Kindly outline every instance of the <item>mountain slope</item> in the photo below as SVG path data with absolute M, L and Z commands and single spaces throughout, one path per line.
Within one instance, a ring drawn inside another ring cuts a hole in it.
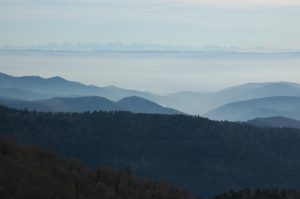
M 136 113 L 150 113 L 169 114 L 182 114 L 182 112 L 169 108 L 163 107 L 155 103 L 145 99 L 138 97 L 134 96 L 132 97 L 127 97 L 117 102 L 118 105 L 126 110 Z
M 183 114 L 176 110 L 164 107 L 157 104 L 148 100 L 138 97 L 131 97 L 125 98 L 117 102 L 112 101 L 102 97 L 78 97 L 76 98 L 54 98 L 45 100 L 35 101 L 9 100 L 0 100 L 0 104 L 10 107 L 18 109 L 25 109 L 37 111 L 48 112 L 74 112 L 97 111 L 129 111 L 139 113 L 149 113 L 172 114 Z
M 101 97 L 79 97 L 77 98 L 56 98 L 42 101 L 42 103 L 49 107 L 51 111 L 58 112 L 74 112 L 95 111 L 100 111 L 98 110 L 107 111 L 112 111 L 123 110 L 123 108 L 118 106 L 116 103 L 105 98 Z
M 82 96 L 99 96 L 107 98 L 111 100 L 119 100 L 125 97 L 131 96 L 150 97 L 154 97 L 155 95 L 150 93 L 131 90 L 123 89 L 113 86 L 104 87 L 100 87 L 89 85 L 85 85 L 78 82 L 70 81 L 64 79 L 60 77 L 44 78 L 37 76 L 27 76 L 17 77 L 11 76 L 0 72 L 0 88 L 13 88 L 38 93 L 44 93 L 51 96 L 69 97 L 71 96 L 75 97 Z
M 35 100 L 46 99 L 54 97 L 55 96 L 51 95 L 44 94 L 28 91 L 23 90 L 16 88 L 1 88 L 1 85 L 0 88 L 0 99 L 7 99 L 24 100 Z
M 89 170 L 77 161 L 64 159 L 53 154 L 47 151 L 31 147 L 20 146 L 11 141 L 0 136 L 0 190 L 1 198 L 20 199 L 32 199 L 36 198 L 51 199 L 103 199 L 121 199 L 130 198 L 149 199 L 153 198 L 158 199 L 167 199 L 171 198 L 178 199 L 191 199 L 191 197 L 185 192 L 173 187 L 166 183 L 157 183 L 133 176 L 129 171 L 117 171 L 107 168 L 99 168 L 94 171 Z
M 10 140 L 0 136 L 0 146 L 2 150 L 0 152 L 0 177 L 1 197 L 5 198 L 16 199 L 22 198 L 25 199 L 39 198 L 48 199 L 72 199 L 76 198 L 87 199 L 94 199 L 98 198 L 107 199 L 126 199 L 130 198 L 149 199 L 193 199 L 187 192 L 174 187 L 165 182 L 155 182 L 139 178 L 132 175 L 128 169 L 116 171 L 109 168 L 97 168 L 94 172 L 86 168 L 79 162 L 72 160 L 64 159 L 52 153 L 42 149 L 19 145 L 17 145 Z M 257 189 L 253 191 L 248 189 L 244 189 L 238 192 L 231 191 L 214 197 L 211 199 L 225 199 L 232 198 L 241 199 L 245 198 L 250 199 L 298 199 L 300 194 L 293 190 L 281 190 L 277 189 L 265 190 Z
M 0 100 L 0 104 L 10 107 L 20 109 L 25 109 L 37 111 L 48 112 L 75 112 L 94 111 L 98 110 L 107 111 L 111 111 L 122 110 L 122 108 L 118 107 L 116 103 L 107 99 L 100 97 L 79 97 L 77 98 L 54 98 L 45 100 L 35 101 L 10 100 Z
M 300 119 L 300 97 L 291 97 L 284 96 L 280 97 L 272 97 L 262 98 L 250 100 L 231 103 L 211 111 L 204 115 L 211 119 L 217 120 L 240 121 L 244 121 L 262 117 L 269 117 L 280 116 L 292 118 L 298 120 Z
M 167 105 L 191 114 L 203 114 L 213 109 L 215 109 L 226 104 L 234 102 L 248 100 L 258 98 L 272 97 L 279 96 L 300 96 L 300 86 L 299 84 L 284 82 L 272 82 L 268 83 L 252 83 L 240 85 L 228 88 L 215 92 L 178 92 L 167 96 L 173 100 L 173 102 L 169 100 L 164 101 L 160 102 Z
M 160 180 L 167 180 L 178 186 L 183 187 L 198 195 L 209 196 L 233 189 L 264 187 L 276 187 L 300 189 L 300 158 L 299 154 L 300 148 L 300 130 L 295 129 L 265 128 L 260 128 L 241 123 L 217 122 L 202 118 L 180 115 L 136 114 L 128 112 L 101 112 L 72 114 L 56 113 L 41 113 L 25 111 L 21 111 L 0 107 L 0 133 L 16 139 L 16 142 L 45 147 L 65 156 L 79 159 L 91 167 L 95 167 L 99 165 L 108 166 L 115 168 L 131 168 L 132 172 L 138 175 Z
M 295 128 L 300 129 L 300 121 L 284 117 L 271 117 L 269 118 L 258 118 L 251 120 L 247 121 L 248 124 L 254 125 L 260 127 L 270 127 L 277 128 L 275 127 L 282 128 Z

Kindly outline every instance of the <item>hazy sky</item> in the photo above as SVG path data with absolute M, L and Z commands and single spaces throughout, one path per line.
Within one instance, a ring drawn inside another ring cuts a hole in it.
M 214 45 L 247 47 L 262 46 L 280 48 L 299 48 L 300 44 L 300 0 L 181 0 L 0 0 L 0 45 L 15 45 L 38 44 L 50 42 L 116 42 L 131 43 L 135 42 L 177 45 L 189 45 L 193 46 Z
M 212 91 L 235 85 L 252 82 L 274 82 L 278 81 L 295 82 L 300 83 L 299 77 L 300 71 L 300 58 L 265 58 L 261 59 L 233 58 L 221 58 L 213 59 L 191 58 L 185 57 L 181 58 L 167 57 L 125 57 L 119 56 L 107 57 L 97 56 L 98 57 L 89 56 L 0 56 L 0 72 L 4 72 L 9 74 L 18 76 L 29 75 L 36 75 L 46 77 L 60 76 L 70 80 L 78 81 L 87 84 L 92 84 L 100 86 L 115 85 L 120 87 L 153 92 L 163 94 L 179 91 L 189 90 L 194 91 Z
M 182 45 L 199 47 L 209 45 L 215 45 L 228 47 L 235 46 L 246 48 L 251 48 L 259 46 L 283 49 L 300 49 L 300 0 L 0 0 L 0 46 L 7 45 L 21 45 L 44 44 L 50 42 L 60 43 L 69 42 L 97 43 L 118 42 L 128 44 L 137 42 L 170 45 Z M 101 86 L 110 85 L 116 85 L 121 87 L 165 93 L 183 90 L 214 90 L 233 85 L 249 82 L 282 81 L 299 82 L 300 66 L 300 59 L 226 59 L 210 60 L 204 59 L 148 58 L 142 59 L 133 57 L 129 58 L 93 57 L 79 57 L 15 56 L 6 56 L 0 55 L 0 72 L 8 73 L 14 75 L 39 75 L 45 77 L 55 76 L 59 75 L 68 79 Z

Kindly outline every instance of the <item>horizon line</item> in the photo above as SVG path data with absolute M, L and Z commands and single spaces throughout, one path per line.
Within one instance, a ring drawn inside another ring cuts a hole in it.
M 184 51 L 188 52 L 207 51 L 220 51 L 243 52 L 296 52 L 300 51 L 300 48 L 280 48 L 272 46 L 261 46 L 243 47 L 235 45 L 229 45 L 227 46 L 214 44 L 210 44 L 198 46 L 187 45 L 175 44 L 174 45 L 168 44 L 151 43 L 135 42 L 126 43 L 122 42 L 72 42 L 67 41 L 63 42 L 50 42 L 35 44 L 26 44 L 16 45 L 4 44 L 0 45 L 0 50 L 49 50 L 56 51 L 54 50 L 77 51 L 97 51 L 101 50 L 106 51 Z

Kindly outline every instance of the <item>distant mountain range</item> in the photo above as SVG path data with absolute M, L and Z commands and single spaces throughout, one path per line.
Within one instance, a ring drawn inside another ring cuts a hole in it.
M 0 88 L 0 99 L 12 99 L 29 100 L 35 100 L 48 99 L 54 97 L 53 95 L 50 95 L 38 93 L 30 91 L 28 91 L 16 88 Z
M 0 99 L 29 100 L 42 100 L 54 98 L 60 98 L 96 96 L 102 97 L 114 101 L 118 101 L 124 98 L 134 96 L 140 97 L 158 104 L 164 107 L 171 107 L 182 112 L 195 115 L 203 115 L 212 110 L 230 103 L 261 98 L 283 96 L 300 97 L 300 85 L 295 83 L 281 82 L 253 83 L 240 85 L 213 92 L 191 92 L 187 91 L 179 92 L 162 96 L 152 93 L 126 89 L 113 86 L 100 87 L 91 85 L 87 85 L 77 82 L 66 80 L 60 77 L 44 78 L 36 76 L 32 76 L 14 77 L 0 72 Z M 220 117 L 220 119 L 236 120 L 241 118 L 228 118 Z M 210 113 L 204 116 L 210 117 Z M 253 119 L 252 117 L 241 119 Z M 216 119 L 214 116 L 210 119 Z
M 111 100 L 119 100 L 125 97 L 132 96 L 148 97 L 152 94 L 145 92 L 141 92 L 132 90 L 122 89 L 114 86 L 100 87 L 89 85 L 85 85 L 78 82 L 70 81 L 64 79 L 60 77 L 44 78 L 37 76 L 32 76 L 14 77 L 0 72 L 0 82 L 1 88 L 10 89 L 19 89 L 24 91 L 13 99 L 23 99 L 27 100 L 32 92 L 34 92 L 34 97 L 31 99 L 34 100 L 40 96 L 40 99 L 45 99 L 46 96 L 49 96 L 46 98 L 59 97 L 67 97 L 90 96 L 99 96 L 107 98 Z M 0 92 L 0 97 L 2 94 Z
M 207 45 L 200 47 L 191 46 L 183 45 L 175 45 L 177 46 L 170 45 L 166 45 L 146 43 L 133 43 L 129 44 L 109 42 L 110 43 L 85 43 L 81 42 L 77 43 L 72 43 L 68 42 L 60 43 L 48 42 L 50 43 L 35 45 L 11 46 L 7 45 L 5 46 L 1 46 L 0 49 L 5 50 L 11 49 L 20 50 L 49 50 L 56 51 L 54 50 L 69 51 L 129 51 L 202 51 L 207 52 L 211 51 L 216 52 L 260 52 L 266 53 L 275 52 L 296 52 L 300 50 L 296 49 L 279 49 L 271 48 L 260 46 L 252 48 L 243 48 L 236 46 L 231 46 Z
M 300 121 L 284 117 L 271 117 L 269 118 L 258 118 L 251 120 L 247 121 L 248 124 L 251 124 L 260 127 L 266 127 L 291 128 L 295 128 L 300 129 Z
M 300 96 L 300 86 L 299 84 L 284 82 L 272 82 L 268 83 L 252 83 L 240 85 L 228 88 L 215 92 L 180 92 L 176 93 L 166 96 L 168 98 L 163 100 L 159 102 L 191 114 L 199 114 L 201 115 L 211 110 L 219 107 L 226 104 L 230 103 L 244 100 L 248 100 L 258 98 L 280 96 Z
M 113 46 L 106 48 L 100 48 L 86 47 L 80 48 L 68 47 L 48 48 L 30 47 L 26 48 L 9 48 L 0 49 L 0 56 L 7 56 L 5 55 L 15 56 L 67 56 L 71 57 L 76 56 L 107 56 L 116 57 L 120 56 L 125 57 L 157 57 L 169 57 L 194 58 L 210 58 L 214 59 L 231 58 L 247 58 L 251 59 L 268 58 L 300 58 L 300 51 L 281 50 L 270 50 L 266 49 L 258 50 L 254 49 L 252 50 L 233 48 L 224 48 L 212 47 L 195 49 L 187 47 L 182 49 L 175 47 L 165 47 L 163 46 L 159 47 L 135 46 L 131 48 L 131 46 Z
M 115 102 L 102 97 L 94 97 L 88 97 L 66 98 L 55 98 L 43 100 L 35 101 L 13 100 L 0 100 L 0 104 L 10 107 L 18 109 L 25 109 L 37 111 L 48 112 L 75 112 L 98 111 L 128 111 L 136 113 L 141 113 L 164 114 L 184 114 L 174 109 L 163 107 L 155 103 L 145 99 L 136 96 L 123 98 L 122 100 Z
M 281 96 L 283 97 L 273 97 L 261 98 L 244 101 L 230 103 L 208 112 L 205 116 L 211 119 L 218 120 L 240 121 L 244 121 L 253 119 L 261 117 L 268 117 L 281 116 L 295 119 L 300 121 L 300 97 Z

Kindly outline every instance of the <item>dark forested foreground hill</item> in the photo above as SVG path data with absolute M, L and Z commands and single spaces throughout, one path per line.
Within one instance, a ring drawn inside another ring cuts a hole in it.
M 244 189 L 240 191 L 236 192 L 232 191 L 224 193 L 214 197 L 211 199 L 298 199 L 300 198 L 300 194 L 297 192 L 293 190 L 280 190 L 277 188 L 268 189 L 264 190 L 257 188 L 259 189 L 254 190 Z
M 217 122 L 198 117 L 178 115 L 135 114 L 127 112 L 102 112 L 65 114 L 67 113 L 42 113 L 23 111 L 0 107 L 0 132 L 13 138 L 22 143 L 38 145 L 55 151 L 65 156 L 79 159 L 91 167 L 102 166 L 109 166 L 115 168 L 124 168 L 129 167 L 135 174 L 161 180 L 168 180 L 176 185 L 187 189 L 197 195 L 209 196 L 232 189 L 236 190 L 247 187 L 254 188 L 278 187 L 300 189 L 300 130 L 294 129 L 276 129 L 260 128 L 241 123 Z
M 67 160 L 57 156 L 47 151 L 36 148 L 16 145 L 13 141 L 0 136 L 0 198 L 21 199 L 33 199 L 37 198 L 50 199 L 94 199 L 98 198 L 105 199 L 192 199 L 193 197 L 185 191 L 172 187 L 168 182 L 155 182 L 133 176 L 128 169 L 116 171 L 108 168 L 98 168 L 92 171 L 88 169 L 79 162 L 72 160 Z M 281 190 L 277 189 L 267 190 L 262 190 L 258 189 L 254 191 L 246 189 L 238 192 L 231 191 L 211 198 L 214 199 L 300 199 L 300 194 L 292 190 Z
M 33 148 L 18 146 L 13 142 L 0 136 L 0 198 L 7 199 L 90 199 L 166 199 L 190 199 L 191 197 L 185 192 L 176 188 L 171 187 L 171 185 L 165 182 L 159 183 L 155 183 L 148 180 L 135 177 L 127 171 L 117 171 L 107 168 L 99 168 L 93 171 L 89 170 L 77 161 L 68 160 L 58 157 L 51 153 L 37 148 Z

